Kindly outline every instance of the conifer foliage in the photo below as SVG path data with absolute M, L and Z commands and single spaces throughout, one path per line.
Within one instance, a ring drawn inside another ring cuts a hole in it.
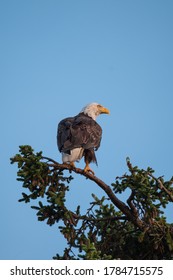
M 150 167 L 145 170 L 132 165 L 129 158 L 127 158 L 127 173 L 114 179 L 116 180 L 110 186 L 92 174 L 66 164 L 61 164 L 50 158 L 43 156 L 42 152 L 35 153 L 31 146 L 26 145 L 18 147 L 20 152 L 11 158 L 11 163 L 18 163 L 17 181 L 22 182 L 23 193 L 18 202 L 32 203 L 33 200 L 38 201 L 37 206 L 31 206 L 36 212 L 39 221 L 44 221 L 50 226 L 59 222 L 59 230 L 66 240 L 67 244 L 62 256 L 58 254 L 53 259 L 85 259 L 89 260 L 116 259 L 173 259 L 173 224 L 167 222 L 164 211 L 168 204 L 173 202 L 173 176 L 169 181 L 165 181 L 163 176 L 157 178 L 154 174 L 154 170 Z M 90 180 L 95 182 L 103 191 L 104 196 L 99 198 L 96 194 L 92 194 L 92 200 L 88 206 L 86 213 L 81 213 L 81 205 L 79 204 L 76 209 L 69 209 L 66 205 L 66 194 L 70 191 L 69 187 L 72 180 L 74 180 L 72 176 L 73 172 L 82 175 L 88 179 L 88 184 L 90 184 Z M 122 193 L 127 192 L 130 194 L 125 202 L 119 199 Z M 65 169 L 69 171 L 66 177 L 64 173 Z

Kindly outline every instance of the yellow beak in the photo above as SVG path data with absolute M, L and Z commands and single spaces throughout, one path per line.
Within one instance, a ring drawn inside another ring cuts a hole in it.
M 98 105 L 99 110 L 100 114 L 110 114 L 110 111 L 106 108 L 100 105 Z

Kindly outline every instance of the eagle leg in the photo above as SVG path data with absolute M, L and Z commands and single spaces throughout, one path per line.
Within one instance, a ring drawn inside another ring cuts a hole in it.
M 74 162 L 70 162 L 70 164 L 69 165 L 74 168 L 75 168 L 75 163 Z
M 72 168 L 75 168 L 75 166 L 74 162 L 71 162 L 67 164 Z M 71 174 L 72 170 L 72 169 L 70 169 L 69 171 Z
M 94 175 L 94 172 L 90 167 L 88 163 L 86 163 L 86 165 L 84 169 L 84 172 L 88 172 L 93 174 L 91 175 Z

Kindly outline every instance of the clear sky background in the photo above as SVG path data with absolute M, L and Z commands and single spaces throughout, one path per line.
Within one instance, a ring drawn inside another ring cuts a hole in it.
M 129 156 L 133 165 L 137 165 L 141 168 L 151 167 L 156 170 L 156 176 L 165 175 L 165 179 L 169 179 L 173 174 L 172 165 L 173 151 L 172 147 L 173 139 L 173 23 L 173 0 L 162 0 L 62 0 L 0 0 L 0 50 L 0 74 L 1 80 L 0 84 L 1 160 L 1 185 L 0 208 L 1 217 L 0 250 L 0 259 L 51 259 L 57 252 L 62 253 L 65 243 L 63 238 L 59 233 L 57 224 L 51 227 L 42 222 L 37 221 L 36 212 L 30 208 L 30 204 L 17 203 L 23 190 L 20 183 L 16 181 L 17 166 L 11 165 L 9 158 L 18 152 L 18 146 L 28 144 L 38 151 L 42 150 L 44 155 L 62 161 L 56 145 L 56 133 L 58 121 L 67 116 L 72 116 L 78 113 L 85 104 L 92 102 L 97 102 L 110 109 L 111 115 L 101 115 L 97 120 L 103 129 L 103 137 L 101 146 L 97 154 L 99 166 L 91 166 L 95 171 L 96 175 L 109 184 L 113 182 L 116 176 L 121 175 L 127 171 L 126 162 L 126 157 Z M 72 183 L 68 196 L 67 203 L 73 210 L 78 204 L 82 204 L 84 209 L 88 208 L 92 192 L 100 196 L 105 194 L 95 185 L 78 176 L 74 176 L 76 180 Z M 172 214 L 173 208 L 169 207 L 166 212 L 168 221 L 172 221 Z M 84 165 L 83 160 L 78 165 L 81 169 Z

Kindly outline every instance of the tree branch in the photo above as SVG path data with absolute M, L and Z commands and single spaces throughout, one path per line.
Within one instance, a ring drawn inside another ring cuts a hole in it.
M 128 199 L 127 198 L 127 202 L 133 213 L 135 217 L 139 217 L 137 216 L 139 215 L 137 210 L 132 201 L 133 201 L 135 195 L 135 191 L 133 189 Z
M 49 163 L 47 164 L 51 167 L 54 167 L 54 170 L 67 170 L 75 172 L 77 174 L 79 174 L 94 182 L 100 187 L 103 189 L 103 190 L 108 196 L 114 205 L 120 210 L 121 210 L 124 215 L 126 215 L 127 219 L 142 230 L 146 227 L 145 223 L 131 211 L 127 205 L 117 198 L 117 197 L 113 192 L 109 185 L 108 185 L 105 183 L 100 179 L 94 175 L 88 172 L 84 172 L 84 170 L 72 166 L 68 164 L 62 163 L 64 164 L 59 164 L 59 163 L 55 161 L 50 158 L 46 157 L 42 157 L 42 159 L 47 160 L 53 163 Z

